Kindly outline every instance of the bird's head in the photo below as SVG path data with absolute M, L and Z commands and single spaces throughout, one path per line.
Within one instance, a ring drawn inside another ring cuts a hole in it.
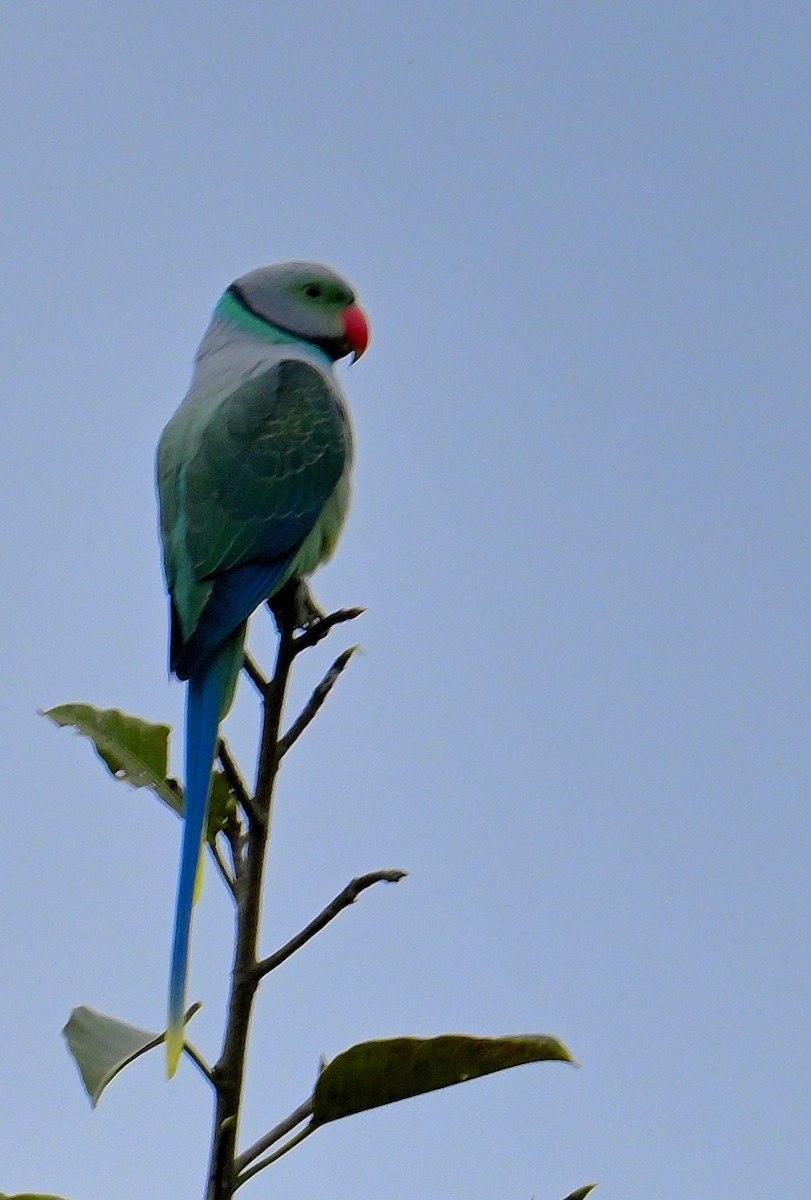
M 346 280 L 329 267 L 315 263 L 293 261 L 258 268 L 238 278 L 227 290 L 245 309 L 256 317 L 296 337 L 316 344 L 335 361 L 351 353 L 357 359 L 363 354 L 369 342 L 369 324 L 364 312 L 356 303 L 354 292 Z

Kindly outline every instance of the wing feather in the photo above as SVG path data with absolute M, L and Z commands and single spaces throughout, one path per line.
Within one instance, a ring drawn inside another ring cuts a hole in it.
M 269 563 L 294 551 L 308 535 L 346 468 L 350 452 L 348 423 L 338 394 L 318 368 L 291 358 L 246 381 L 215 409 L 188 465 L 185 481 L 185 503 L 188 550 L 195 576 L 202 581 L 249 562 Z
M 289 357 L 250 377 L 221 399 L 190 396 L 164 431 L 158 454 L 158 480 L 166 572 L 173 603 L 172 667 L 185 675 L 212 652 L 262 601 L 285 583 L 297 553 L 318 520 L 350 464 L 352 449 L 350 428 L 339 389 L 312 363 Z

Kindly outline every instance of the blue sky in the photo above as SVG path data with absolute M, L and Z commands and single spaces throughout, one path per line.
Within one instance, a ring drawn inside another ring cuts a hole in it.
M 301 700 L 340 647 L 360 637 L 365 650 L 283 771 L 262 940 L 268 952 L 309 920 L 355 873 L 395 865 L 412 872 L 401 886 L 371 892 L 269 981 L 257 1013 L 243 1133 L 252 1140 L 306 1097 L 319 1060 L 360 1039 L 404 1033 L 551 1031 L 568 1042 L 583 1067 L 533 1066 L 348 1120 L 322 1131 L 244 1193 L 342 1197 L 434 1195 L 553 1200 L 597 1178 L 601 1200 L 806 1196 L 809 1173 L 809 659 L 808 616 L 809 6 L 797 3 L 342 4 L 6 4 L 2 45 L 3 390 L 5 843 L 2 924 L 0 1190 L 50 1190 L 75 1200 L 201 1194 L 209 1132 L 209 1095 L 189 1067 L 167 1085 L 159 1055 L 135 1065 L 90 1112 L 58 1031 L 80 1002 L 154 1028 L 163 1016 L 180 825 L 146 796 L 109 781 L 86 745 L 35 716 L 36 707 L 79 699 L 179 724 L 183 689 L 165 678 L 165 608 L 155 529 L 152 460 L 157 436 L 185 390 L 192 355 L 221 288 L 252 266 L 294 256 L 326 260 L 353 280 L 373 322 L 373 342 L 362 364 L 345 374 L 359 446 L 354 509 L 337 557 L 315 580 L 322 605 L 366 604 L 363 623 L 302 662 L 293 697 Z M 191 995 L 205 1000 L 194 1035 L 210 1058 L 218 1045 L 231 930 L 229 905 L 211 872 L 195 926 Z M 248 769 L 256 714 L 245 692 L 227 730 Z M 257 618 L 251 645 L 267 661 L 272 632 Z

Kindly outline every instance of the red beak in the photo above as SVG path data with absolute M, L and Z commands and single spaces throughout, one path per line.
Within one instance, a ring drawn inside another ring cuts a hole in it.
M 363 354 L 368 345 L 370 334 L 368 321 L 364 312 L 359 306 L 353 304 L 345 309 L 343 313 L 343 320 L 346 339 L 353 352 L 355 361 Z

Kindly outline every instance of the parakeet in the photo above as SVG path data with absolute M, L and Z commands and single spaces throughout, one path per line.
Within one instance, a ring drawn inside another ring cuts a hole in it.
M 329 267 L 307 262 L 287 262 L 250 271 L 230 285 L 220 299 L 197 352 L 190 390 L 160 436 L 156 464 L 164 570 L 170 598 L 170 666 L 179 679 L 188 680 L 185 734 L 185 814 L 175 916 L 168 1005 L 167 1070 L 173 1076 L 182 1050 L 187 967 L 195 882 L 206 825 L 210 781 L 220 722 L 230 706 L 243 659 L 246 623 L 253 610 L 292 580 L 305 578 L 333 553 L 349 505 L 353 442 L 346 402 L 333 365 L 347 354 L 362 355 L 369 340 L 369 325 L 350 285 Z

